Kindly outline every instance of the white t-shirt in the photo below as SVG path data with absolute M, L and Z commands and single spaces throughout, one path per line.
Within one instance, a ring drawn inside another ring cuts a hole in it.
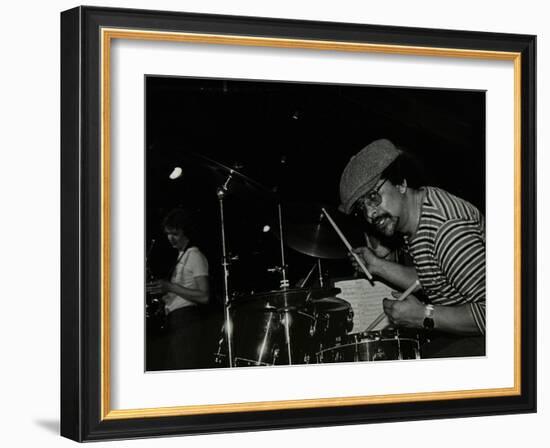
M 208 276 L 208 262 L 206 258 L 197 247 L 193 246 L 188 248 L 184 251 L 179 253 L 178 257 L 178 261 L 175 267 L 170 281 L 186 288 L 194 289 L 198 289 L 196 278 L 203 276 Z M 177 309 L 190 306 L 196 306 L 196 303 L 181 297 L 169 291 L 164 297 L 166 313 L 169 313 Z

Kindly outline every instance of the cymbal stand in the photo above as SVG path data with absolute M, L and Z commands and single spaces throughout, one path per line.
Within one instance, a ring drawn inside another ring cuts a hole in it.
M 322 271 L 321 259 L 319 257 L 314 263 L 311 268 L 310 270 L 304 279 L 300 284 L 299 287 L 302 288 L 306 285 L 314 271 L 317 270 L 319 275 L 319 285 L 322 289 L 324 286 L 324 281 Z
M 280 282 L 280 286 L 283 290 L 289 288 L 289 281 L 287 278 L 286 268 L 287 269 L 285 258 L 284 242 L 283 231 L 283 226 L 282 209 L 280 201 L 278 204 L 278 213 L 279 227 L 280 239 L 281 261 L 281 270 L 282 278 Z
M 227 193 L 230 181 L 233 173 L 231 171 L 226 180 L 222 186 L 217 189 L 217 195 L 219 203 L 220 217 L 220 225 L 222 241 L 222 266 L 224 274 L 223 276 L 224 280 L 223 288 L 224 298 L 224 326 L 226 334 L 228 354 L 229 363 L 229 367 L 233 367 L 233 346 L 232 335 L 233 331 L 232 326 L 232 322 L 230 312 L 229 283 L 229 267 L 230 263 L 227 251 L 225 231 L 224 208 L 224 198 Z
M 286 270 L 287 268 L 286 264 L 284 247 L 283 226 L 282 209 L 280 201 L 278 205 L 279 232 L 280 236 L 281 260 L 281 271 L 282 278 L 280 283 L 281 289 L 285 290 L 289 288 L 289 281 L 287 278 Z M 286 294 L 284 297 L 284 316 L 285 340 L 287 348 L 288 358 L 288 364 L 292 366 L 292 347 L 290 333 L 290 326 L 291 320 L 288 303 Z
M 306 285 L 314 271 L 317 269 L 317 262 L 315 262 L 312 266 L 305 278 L 302 281 L 299 285 L 300 288 L 304 288 L 305 284 Z
M 319 285 L 322 289 L 324 286 L 323 274 L 322 269 L 321 260 L 319 257 L 317 260 L 317 264 L 319 276 Z

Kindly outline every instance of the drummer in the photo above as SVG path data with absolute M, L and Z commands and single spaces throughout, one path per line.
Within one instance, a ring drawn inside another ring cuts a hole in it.
M 347 214 L 355 214 L 365 219 L 381 238 L 403 237 L 405 249 L 413 259 L 414 267 L 409 267 L 380 257 L 366 246 L 354 249 L 372 274 L 404 290 L 418 279 L 427 303 L 421 302 L 414 294 L 402 301 L 384 299 L 384 310 L 393 325 L 424 330 L 430 333 L 432 342 L 423 347 L 422 357 L 481 356 L 485 354 L 485 224 L 483 214 L 472 204 L 441 189 L 416 182 L 415 162 L 412 156 L 384 138 L 371 143 L 350 159 L 341 176 L 340 187 L 341 210 Z

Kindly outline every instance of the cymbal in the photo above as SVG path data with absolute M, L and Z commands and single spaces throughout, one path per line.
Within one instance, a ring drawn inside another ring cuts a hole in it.
M 330 223 L 323 214 L 321 209 L 326 208 L 330 215 L 344 234 L 352 246 L 359 246 L 365 243 L 361 228 L 350 218 L 333 208 L 318 204 L 286 204 L 283 208 L 283 223 L 284 243 L 296 251 L 313 257 L 325 259 L 341 259 L 346 258 L 348 251 L 343 242 Z
M 272 198 L 275 198 L 275 193 L 270 189 L 243 173 L 244 166 L 239 163 L 234 163 L 231 167 L 204 156 L 191 152 L 184 155 L 192 160 L 201 167 L 204 168 L 214 176 L 216 182 L 219 187 L 225 186 L 228 193 L 242 194 L 243 193 L 253 193 L 258 194 Z
M 250 311 L 279 311 L 286 311 L 303 308 L 307 303 L 324 303 L 323 300 L 331 298 L 342 291 L 338 288 L 294 288 L 255 293 L 250 295 L 234 298 L 231 306 L 238 307 L 243 307 Z

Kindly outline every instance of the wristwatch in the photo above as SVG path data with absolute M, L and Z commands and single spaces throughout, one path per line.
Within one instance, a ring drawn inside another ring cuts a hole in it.
M 423 328 L 426 330 L 432 330 L 434 327 L 434 318 L 433 320 L 434 312 L 434 306 L 430 304 L 427 304 L 424 309 L 424 313 Z

